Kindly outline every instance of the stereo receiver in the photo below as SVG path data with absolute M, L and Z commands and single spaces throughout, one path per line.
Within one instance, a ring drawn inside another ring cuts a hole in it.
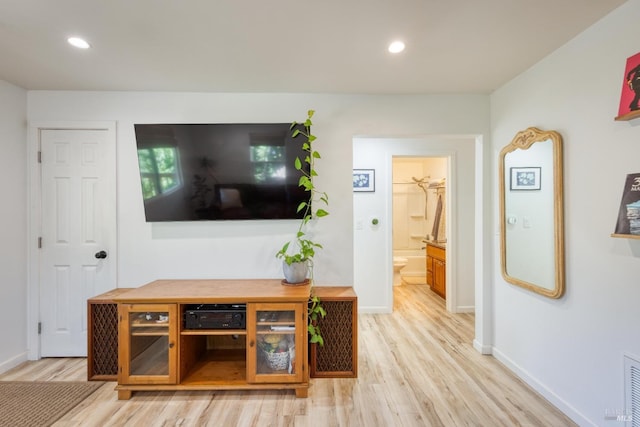
M 197 305 L 190 305 L 186 306 L 184 317 L 184 324 L 185 329 L 246 329 L 246 304 L 199 304 Z

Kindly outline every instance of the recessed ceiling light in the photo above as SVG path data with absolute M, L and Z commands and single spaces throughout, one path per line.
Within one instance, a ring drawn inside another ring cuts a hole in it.
M 389 52 L 394 53 L 398 53 L 402 52 L 405 48 L 405 44 L 401 41 L 394 41 L 389 45 L 388 50 Z
M 69 44 L 70 44 L 75 47 L 82 49 L 87 49 L 91 47 L 89 43 L 83 39 L 78 37 L 69 37 L 67 40 Z

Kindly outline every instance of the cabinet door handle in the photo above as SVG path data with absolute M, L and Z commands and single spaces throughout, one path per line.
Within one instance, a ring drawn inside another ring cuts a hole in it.
M 169 348 L 173 348 L 175 344 L 174 342 L 170 342 L 169 344 Z
M 253 347 L 255 343 L 252 339 L 249 344 L 250 347 Z

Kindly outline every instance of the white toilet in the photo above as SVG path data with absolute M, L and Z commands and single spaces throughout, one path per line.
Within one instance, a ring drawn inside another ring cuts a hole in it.
M 393 257 L 393 268 L 394 272 L 393 285 L 397 286 L 402 284 L 401 274 L 400 273 L 403 268 L 407 265 L 408 261 L 408 259 L 403 257 Z

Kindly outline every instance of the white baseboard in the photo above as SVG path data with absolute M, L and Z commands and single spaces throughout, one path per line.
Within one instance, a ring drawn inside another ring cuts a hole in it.
M 385 307 L 379 306 L 371 306 L 367 307 L 358 307 L 358 314 L 386 314 L 390 313 L 389 309 Z
M 597 427 L 597 424 L 588 419 L 571 405 L 556 394 L 544 384 L 530 374 L 515 363 L 503 353 L 494 347 L 492 351 L 493 356 L 503 364 L 516 375 L 556 407 L 580 426 L 590 426 Z
M 479 352 L 484 355 L 492 355 L 493 346 L 489 345 L 482 345 L 481 343 L 474 339 L 473 342 L 473 347 Z
M 401 277 L 407 276 L 408 277 L 418 277 L 425 278 L 425 282 L 426 280 L 426 270 L 422 271 L 416 270 L 418 271 L 409 271 L 405 272 L 404 269 L 401 273 Z
M 27 351 L 17 355 L 7 360 L 0 363 L 0 374 L 6 372 L 11 369 L 15 367 L 28 360 L 27 355 Z
M 456 313 L 474 313 L 475 311 L 475 306 L 458 306 L 456 309 Z

